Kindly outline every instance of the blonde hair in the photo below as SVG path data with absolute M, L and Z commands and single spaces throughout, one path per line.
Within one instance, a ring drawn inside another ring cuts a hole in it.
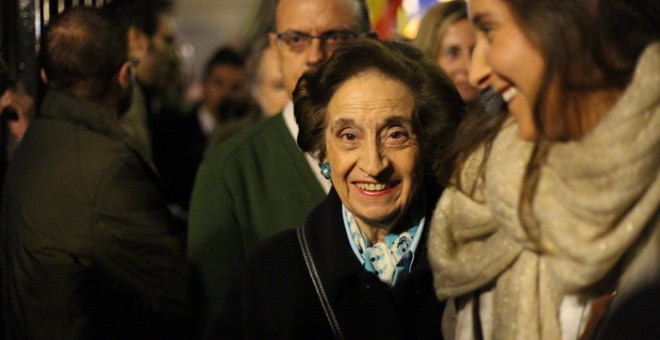
M 413 44 L 432 60 L 436 62 L 439 52 L 440 42 L 450 26 L 459 21 L 467 18 L 467 6 L 464 0 L 456 0 L 435 5 L 428 10 L 424 16 L 420 24 L 418 33 L 416 37 L 413 41 Z

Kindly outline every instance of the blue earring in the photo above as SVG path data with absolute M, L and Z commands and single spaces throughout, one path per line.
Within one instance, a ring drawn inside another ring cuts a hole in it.
M 331 178 L 330 166 L 329 163 L 325 162 L 325 163 L 320 164 L 320 172 L 326 179 L 330 180 Z

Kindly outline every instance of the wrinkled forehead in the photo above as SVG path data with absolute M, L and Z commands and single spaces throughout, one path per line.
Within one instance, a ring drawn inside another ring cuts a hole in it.
M 319 33 L 331 30 L 343 29 L 350 30 L 356 30 L 358 25 L 357 21 L 359 17 L 359 5 L 357 1 L 353 0 L 279 0 L 276 9 L 276 18 L 275 27 L 277 32 L 296 31 L 307 33 Z

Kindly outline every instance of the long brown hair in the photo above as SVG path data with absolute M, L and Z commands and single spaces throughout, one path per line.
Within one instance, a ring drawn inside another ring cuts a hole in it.
M 526 0 L 503 0 L 510 8 L 517 22 L 527 34 L 529 39 L 539 47 L 544 56 L 547 66 L 539 97 L 535 105 L 535 111 L 538 134 L 549 138 L 547 129 L 550 121 L 559 131 L 550 136 L 554 139 L 579 139 L 584 132 L 580 117 L 586 111 L 580 102 L 588 92 L 602 90 L 623 90 L 630 81 L 637 61 L 644 48 L 652 42 L 660 39 L 660 3 L 655 0 L 539 0 L 531 2 Z M 559 91 L 553 101 L 549 97 L 551 84 Z
M 548 138 L 569 140 L 581 138 L 588 130 L 581 124 L 588 109 L 584 105 L 583 95 L 602 90 L 623 90 L 629 83 L 640 55 L 649 44 L 660 39 L 660 3 L 655 0 L 539 0 L 532 2 L 521 0 L 505 0 L 509 6 L 519 24 L 528 32 L 529 38 L 539 46 L 544 55 L 547 66 L 539 97 L 534 108 L 534 119 L 537 131 L 537 140 L 524 176 L 520 196 L 519 214 L 523 227 L 532 241 L 538 241 L 539 233 L 538 222 L 532 214 L 533 201 L 538 184 L 540 168 L 546 157 L 549 147 Z M 551 99 L 551 84 L 558 90 Z M 552 135 L 548 135 L 550 122 L 555 130 Z
M 464 165 L 469 157 L 483 145 L 485 148 L 485 155 L 479 168 L 478 175 L 483 176 L 491 145 L 502 125 L 508 116 L 504 103 L 500 95 L 495 92 L 492 88 L 488 88 L 478 93 L 476 100 L 469 105 L 466 116 L 458 128 L 452 141 L 443 157 L 436 160 L 436 169 L 442 164 L 455 162 L 454 170 L 451 177 L 454 185 L 460 190 L 470 196 L 474 194 L 474 185 L 468 188 L 461 181 L 461 174 Z
M 540 169 L 550 146 L 550 139 L 557 140 L 579 139 L 585 130 L 580 124 L 585 108 L 580 100 L 585 94 L 601 90 L 623 90 L 629 83 L 640 55 L 649 44 L 660 40 L 660 3 L 656 0 L 536 0 L 502 0 L 508 5 L 516 20 L 528 37 L 542 52 L 547 65 L 538 101 L 534 104 L 534 117 L 537 134 L 537 139 L 525 172 L 520 193 L 519 215 L 526 232 L 532 241 L 538 241 L 539 234 L 538 223 L 532 213 L 533 200 L 538 183 Z M 478 112 L 470 113 L 462 125 L 452 146 L 453 152 L 459 155 L 454 180 L 460 180 L 460 171 L 468 156 L 480 146 L 485 145 L 487 153 L 505 118 L 495 113 Z M 549 121 L 560 132 L 546 136 Z M 488 158 L 484 158 L 481 168 L 482 175 Z M 556 91 L 550 96 L 551 83 Z

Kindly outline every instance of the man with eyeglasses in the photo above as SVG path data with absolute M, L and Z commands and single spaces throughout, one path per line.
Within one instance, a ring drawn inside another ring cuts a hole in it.
M 282 113 L 266 120 L 251 128 L 238 134 L 209 152 L 199 170 L 193 192 L 189 217 L 188 252 L 192 273 L 191 299 L 201 304 L 193 307 L 203 335 L 208 331 L 209 324 L 220 312 L 226 290 L 236 272 L 249 253 L 264 240 L 282 230 L 301 226 L 306 216 L 324 197 L 332 184 L 319 173 L 318 162 L 304 155 L 298 148 L 295 141 L 298 132 L 293 113 L 293 103 L 289 102 Z M 367 7 L 364 0 L 280 0 L 274 1 L 271 20 L 270 44 L 279 54 L 279 65 L 287 93 L 292 93 L 300 76 L 311 67 L 325 60 L 346 40 L 368 33 L 370 29 Z

